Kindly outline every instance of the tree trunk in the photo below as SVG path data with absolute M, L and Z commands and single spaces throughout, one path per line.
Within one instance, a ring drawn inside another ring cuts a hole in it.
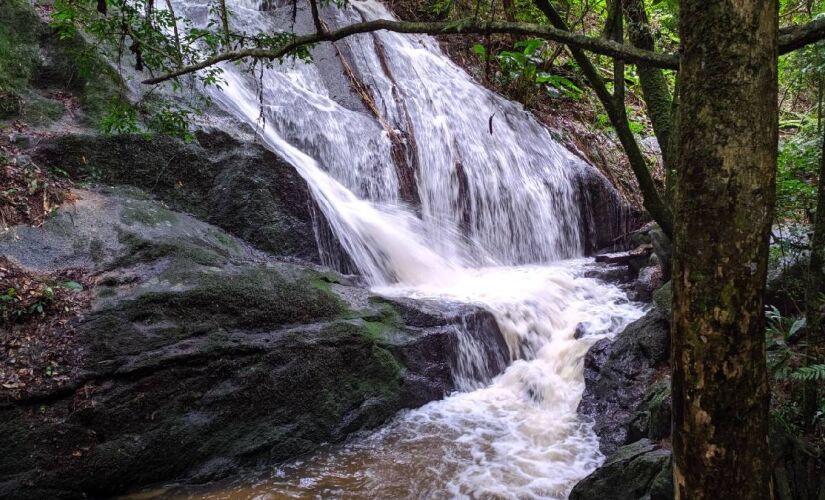
M 818 198 L 816 212 L 814 219 L 814 229 L 811 241 L 811 252 L 809 266 L 808 280 L 806 288 L 806 320 L 808 365 L 816 364 L 825 362 L 825 322 L 823 318 L 825 306 L 822 302 L 821 295 L 825 288 L 825 133 L 823 131 L 818 188 Z M 819 387 L 822 383 L 821 379 L 806 382 L 803 394 L 803 413 L 808 429 L 812 430 L 819 397 Z
M 675 498 L 694 500 L 729 498 L 762 500 L 771 498 L 771 462 L 767 438 L 769 394 L 766 368 L 763 302 L 768 256 L 768 236 L 773 216 L 778 130 L 777 89 L 778 7 L 776 0 L 680 0 L 681 58 L 678 155 L 675 223 L 673 339 L 673 451 Z
M 660 147 L 665 168 L 668 172 L 672 168 L 668 147 L 672 124 L 671 106 L 673 101 L 666 77 L 661 69 L 646 65 L 638 65 L 637 69 L 648 116 L 651 121 L 652 127 Z M 622 0 L 622 7 L 628 20 L 627 30 L 630 41 L 634 46 L 651 51 L 655 50 L 655 42 L 651 32 L 647 15 L 642 0 Z

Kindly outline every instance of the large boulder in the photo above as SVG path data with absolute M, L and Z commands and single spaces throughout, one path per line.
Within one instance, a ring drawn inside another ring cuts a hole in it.
M 197 141 L 187 144 L 175 138 L 159 135 L 148 137 L 141 135 L 103 136 L 91 134 L 73 134 L 54 137 L 41 142 L 32 153 L 33 160 L 44 166 L 63 169 L 76 179 L 107 184 L 125 184 L 136 186 L 157 196 L 173 209 L 186 212 L 215 225 L 274 255 L 295 257 L 316 262 L 321 262 L 313 227 L 326 223 L 311 197 L 306 183 L 292 166 L 259 144 L 240 140 L 220 131 L 197 132 Z
M 667 366 L 670 347 L 670 328 L 667 316 L 657 310 L 652 310 L 646 315 L 628 326 L 613 339 L 602 339 L 591 347 L 585 358 L 585 390 L 579 408 L 580 413 L 593 420 L 595 433 L 600 437 L 600 451 L 608 456 L 620 446 L 626 443 L 629 423 L 657 371 Z
M 671 452 L 646 439 L 643 439 L 617 449 L 615 453 L 607 459 L 603 465 L 576 485 L 569 495 L 569 500 L 669 500 L 673 498 Z
M 37 272 L 72 267 L 96 277 L 91 307 L 71 325 L 78 359 L 75 365 L 57 367 L 60 383 L 30 387 L 21 394 L 0 393 L 0 495 L 4 498 L 68 498 L 112 495 L 131 488 L 170 479 L 208 480 L 254 464 L 289 459 L 360 430 L 378 426 L 400 409 L 419 406 L 455 390 L 460 328 L 475 345 L 483 345 L 493 373 L 503 370 L 508 351 L 492 315 L 471 306 L 424 304 L 373 296 L 355 280 L 322 268 L 276 259 L 210 224 L 171 210 L 134 189 L 118 189 L 105 192 L 76 191 L 77 200 L 39 228 L 18 225 L 0 236 L 3 254 Z

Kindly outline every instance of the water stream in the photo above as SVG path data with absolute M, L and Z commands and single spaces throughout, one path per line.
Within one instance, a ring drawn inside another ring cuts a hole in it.
M 575 179 L 588 166 L 555 141 L 546 129 L 519 106 L 485 89 L 444 56 L 430 37 L 380 33 L 359 35 L 338 43 L 335 49 L 346 61 L 349 75 L 370 91 L 372 111 L 343 99 L 319 64 L 288 62 L 250 76 L 227 64 L 221 91 L 212 90 L 213 98 L 234 116 L 257 127 L 261 141 L 291 163 L 307 181 L 314 198 L 347 255 L 378 294 L 468 302 L 491 310 L 511 349 L 513 361 L 504 373 L 485 385 L 468 379 L 448 398 L 401 414 L 381 429 L 265 472 L 207 487 L 177 487 L 165 492 L 168 496 L 200 498 L 566 498 L 571 487 L 603 460 L 592 428 L 575 413 L 583 390 L 582 358 L 594 340 L 614 333 L 643 313 L 618 288 L 584 276 L 581 202 Z M 285 12 L 261 8 L 260 1 L 232 0 L 235 27 L 250 32 L 283 29 Z M 332 25 L 391 16 L 376 0 L 356 0 L 344 9 L 326 9 L 325 16 Z M 199 23 L 207 17 L 206 0 L 177 0 L 175 9 Z M 471 341 L 462 343 L 466 357 L 478 356 Z M 585 338 L 575 339 L 576 328 L 588 332 Z

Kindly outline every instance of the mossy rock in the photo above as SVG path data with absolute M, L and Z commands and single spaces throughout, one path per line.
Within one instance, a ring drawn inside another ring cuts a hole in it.
M 569 500 L 601 500 L 605 499 L 618 500 L 669 500 L 673 498 L 671 450 L 663 449 L 646 439 L 619 448 L 606 460 L 605 464 L 598 468 L 574 487 L 569 496 Z
M 640 439 L 646 438 L 656 442 L 670 436 L 671 428 L 671 406 L 672 402 L 671 393 L 670 377 L 663 377 L 655 382 L 648 388 L 642 401 L 631 419 L 628 429 L 627 442 L 634 442 Z
M 121 135 L 117 136 L 70 135 L 43 142 L 33 154 L 33 159 L 41 165 L 63 169 L 76 180 L 107 184 L 136 186 L 146 190 L 165 202 L 171 209 L 184 211 L 218 226 L 269 253 L 320 262 L 314 227 L 326 224 L 322 214 L 316 208 L 305 182 L 291 165 L 259 145 L 238 141 L 221 132 L 198 134 L 198 143 L 188 143 L 166 136 Z
M 5 0 L 0 11 L 0 92 L 20 91 L 26 88 L 35 74 L 39 63 L 38 42 L 42 24 L 28 0 Z
M 63 103 L 55 100 L 44 98 L 35 94 L 31 94 L 25 101 L 21 107 L 20 118 L 32 126 L 46 126 L 60 119 L 65 113 L 66 109 Z
M 671 313 L 672 309 L 672 282 L 668 281 L 652 293 L 653 302 L 657 308 L 666 313 Z

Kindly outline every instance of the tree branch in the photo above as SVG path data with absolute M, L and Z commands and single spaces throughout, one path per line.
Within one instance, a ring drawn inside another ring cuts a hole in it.
M 331 32 L 319 33 L 295 37 L 292 41 L 279 48 L 271 49 L 252 48 L 222 53 L 158 77 L 143 81 L 144 84 L 155 84 L 203 69 L 225 61 L 234 61 L 247 58 L 275 59 L 283 57 L 301 47 L 321 42 L 332 42 L 357 34 L 385 30 L 401 33 L 414 33 L 436 35 L 471 34 L 491 34 L 502 33 L 533 36 L 565 44 L 635 64 L 643 63 L 652 66 L 673 69 L 678 69 L 678 57 L 670 54 L 661 54 L 637 48 L 610 40 L 585 36 L 548 26 L 527 23 L 497 22 L 408 22 L 385 20 L 376 20 L 350 25 Z
M 779 55 L 786 54 L 805 46 L 819 41 L 825 39 L 825 17 L 805 24 L 791 26 L 783 28 L 779 30 Z
M 594 91 L 605 109 L 628 159 L 630 166 L 639 185 L 643 198 L 643 205 L 653 219 L 657 222 L 668 237 L 672 237 L 673 231 L 673 216 L 669 206 L 662 199 L 654 182 L 643 154 L 629 125 L 624 104 L 617 106 L 612 95 L 608 91 L 604 81 L 586 54 L 578 48 L 572 45 L 568 48 L 591 87 Z M 555 27 L 562 29 L 568 29 L 563 19 L 548 0 L 534 0 L 535 4 Z

